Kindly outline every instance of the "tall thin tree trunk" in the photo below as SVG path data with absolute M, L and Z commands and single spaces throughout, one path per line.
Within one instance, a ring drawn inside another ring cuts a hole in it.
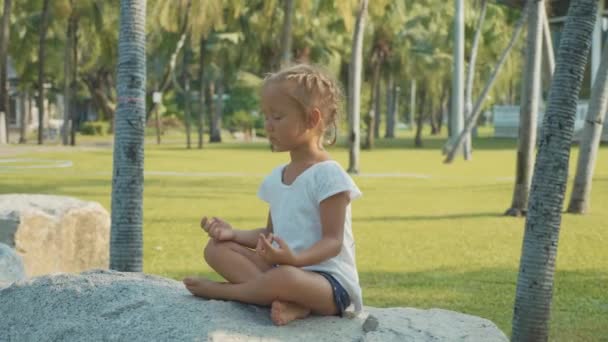
M 26 89 L 22 91 L 20 96 L 21 104 L 20 128 L 19 144 L 25 144 L 27 141 L 27 127 L 29 122 L 30 114 L 30 106 L 29 91 Z
M 583 78 L 596 16 L 597 0 L 572 0 L 570 6 L 559 49 L 555 73 L 551 88 L 546 114 L 543 120 L 543 130 L 536 161 L 525 227 L 514 306 L 512 328 L 512 341 L 547 341 L 549 336 L 549 323 L 556 261 L 563 202 L 567 182 L 569 158 L 577 107 L 577 102 Z
M 581 139 L 577 164 L 576 174 L 567 212 L 581 214 L 589 212 L 591 204 L 591 198 L 592 180 L 597 158 L 597 154 L 600 142 L 608 104 L 608 37 L 604 44 L 601 61 L 596 74 L 594 86 L 592 90 Z
M 291 43 L 292 20 L 294 9 L 294 0 L 284 0 L 284 18 L 283 25 L 281 33 L 281 40 L 280 67 L 284 67 L 290 64 L 291 58 Z
M 348 92 L 349 96 L 348 101 L 349 129 L 350 133 L 349 140 L 349 163 L 348 172 L 354 174 L 359 173 L 360 141 L 360 102 L 361 84 L 362 62 L 362 54 L 365 20 L 367 12 L 368 0 L 360 0 L 353 36 L 349 72 Z
M 10 120 L 9 122 L 10 111 L 9 107 L 10 105 L 8 89 L 7 68 L 7 61 L 10 33 L 10 20 L 12 4 L 12 0 L 4 0 L 2 23 L 0 35 L 0 107 L 0 111 L 5 113 L 4 117 L 5 131 L 5 135 L 4 139 L 0 139 L 0 145 L 4 140 L 7 144 L 9 140 L 9 128 Z
M 44 0 L 43 4 L 42 15 L 40 26 L 40 33 L 38 63 L 39 67 L 38 72 L 38 96 L 37 100 L 38 114 L 38 144 L 43 144 L 44 117 L 45 117 L 44 103 L 45 95 L 44 89 L 45 79 L 44 75 L 45 71 L 46 47 L 46 38 L 48 26 L 49 8 L 49 0 Z
M 553 74 L 555 67 L 555 62 L 554 51 L 551 33 L 547 15 L 546 10 L 542 10 L 543 30 L 543 54 L 544 58 L 543 62 L 546 78 L 546 84 L 550 85 L 552 80 Z
M 200 41 L 199 68 L 200 89 L 199 90 L 199 112 L 197 117 L 198 131 L 198 148 L 201 149 L 203 148 L 204 122 L 205 100 L 205 74 L 206 52 L 206 46 L 207 42 L 205 37 L 201 37 Z
M 436 115 L 435 110 L 435 103 L 434 99 L 432 96 L 428 97 L 427 106 L 427 112 L 429 116 L 430 121 L 431 131 L 430 130 L 431 135 L 435 135 L 438 134 L 438 127 Z
M 72 12 L 69 18 L 66 33 L 66 42 L 64 52 L 64 98 L 63 100 L 64 104 L 63 123 L 61 132 L 62 134 L 62 141 L 63 145 L 69 145 L 70 125 L 71 103 L 71 77 L 72 75 L 71 68 L 73 64 L 72 55 L 73 34 L 74 26 L 73 28 L 74 20 L 74 7 L 72 7 Z
M 464 44 L 465 38 L 464 27 L 465 23 L 464 16 L 464 0 L 455 0 L 454 32 L 453 73 L 451 111 L 449 126 L 449 139 L 450 143 L 454 142 L 459 133 L 462 131 L 463 126 L 464 94 Z
M 116 114 L 115 139 L 113 157 L 113 173 L 111 215 L 110 269 L 126 272 L 141 272 L 143 267 L 142 238 L 142 230 L 143 212 L 142 208 L 144 177 L 144 147 L 146 79 L 146 49 L 145 38 L 146 0 L 120 0 L 120 28 L 119 33 L 117 83 L 118 102 Z
M 223 105 L 224 86 L 223 81 L 221 75 L 217 81 L 217 85 L 216 100 L 217 102 L 215 106 L 215 112 L 211 114 L 213 114 L 211 124 L 212 130 L 212 134 L 209 142 L 222 142 L 221 133 Z
M 79 113 L 77 109 L 77 98 L 76 98 L 78 83 L 78 40 L 79 22 L 79 18 L 77 15 L 74 19 L 72 37 L 72 66 L 71 70 L 72 72 L 70 85 L 71 89 L 71 100 L 70 104 L 71 116 L 71 129 L 70 142 L 71 146 L 76 146 L 76 130 L 79 125 L 80 121 L 79 117 Z
M 542 39 L 542 14 L 545 9 L 544 0 L 530 0 L 528 3 L 530 12 L 528 18 L 526 55 L 521 94 L 519 128 L 518 145 L 516 163 L 516 173 L 512 204 L 504 214 L 510 216 L 522 216 L 526 214 L 534 161 L 534 152 L 536 144 L 540 83 L 540 70 Z
M 465 88 L 465 102 L 464 119 L 466 120 L 472 113 L 473 100 L 472 96 L 475 72 L 477 54 L 478 50 L 479 42 L 486 13 L 487 5 L 487 0 L 481 0 L 481 10 L 477 24 L 472 47 L 471 50 L 469 63 L 467 73 Z M 464 160 L 471 160 L 472 150 L 471 134 L 467 133 L 465 136 L 464 149 Z
M 410 83 L 411 83 L 410 90 L 410 104 L 409 123 L 410 129 L 413 129 L 415 125 L 415 121 L 416 105 L 417 94 L 416 93 L 416 80 L 412 79 Z
M 190 38 L 189 40 L 189 34 L 186 43 L 186 48 L 184 49 L 183 60 L 183 71 L 182 76 L 184 84 L 183 94 L 184 104 L 184 120 L 186 132 L 186 145 L 187 149 L 191 149 L 191 99 L 190 86 L 189 63 L 189 49 L 188 49 Z
M 465 127 L 453 144 L 449 144 L 450 140 L 444 147 L 444 150 L 448 151 L 444 162 L 448 163 L 452 162 L 462 145 L 466 133 L 472 130 L 481 112 L 482 105 L 493 85 L 497 77 L 509 54 L 522 31 L 524 24 L 527 20 L 528 12 L 525 7 L 520 18 L 514 29 L 510 42 L 505 48 L 502 53 L 497 64 L 494 69 L 484 88 L 479 96 L 470 116 L 468 118 Z
M 394 114 L 395 88 L 395 84 L 393 74 L 389 72 L 387 76 L 386 93 L 386 117 L 385 134 L 385 138 L 394 138 Z
M 382 102 L 381 89 L 381 68 L 382 66 L 381 59 L 379 58 L 375 67 L 374 72 L 374 84 L 373 82 L 375 88 L 374 93 L 373 112 L 374 114 L 372 123 L 373 125 L 373 135 L 374 139 L 379 139 L 379 130 L 381 119 L 381 106 Z M 370 146 L 370 148 L 373 148 L 373 142 Z
M 426 84 L 422 83 L 420 88 L 419 109 L 416 110 L 417 115 L 416 116 L 416 130 L 415 139 L 414 143 L 415 147 L 423 147 L 422 138 L 422 132 L 424 120 L 425 110 L 426 104 L 428 100 L 427 97 L 428 91 L 426 88 Z
M 206 100 L 208 116 L 209 126 L 209 140 L 211 143 L 211 138 L 213 134 L 213 127 L 212 123 L 214 119 L 215 112 L 214 108 L 215 108 L 214 100 L 213 98 L 215 94 L 215 84 L 213 80 L 210 80 L 208 85 L 206 89 Z

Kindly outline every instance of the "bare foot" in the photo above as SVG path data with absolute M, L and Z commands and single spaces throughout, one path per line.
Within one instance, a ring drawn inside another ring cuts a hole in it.
M 279 326 L 284 325 L 296 319 L 306 318 L 310 314 L 311 310 L 296 304 L 287 302 L 282 302 L 276 300 L 272 302 L 271 313 L 271 318 L 274 324 Z
M 207 279 L 201 278 L 188 277 L 182 280 L 186 287 L 193 295 L 209 299 L 217 299 L 217 287 L 222 285 L 221 284 Z

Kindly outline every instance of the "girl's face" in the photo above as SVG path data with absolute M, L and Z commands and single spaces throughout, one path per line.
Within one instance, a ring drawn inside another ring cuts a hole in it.
M 285 87 L 290 86 L 282 82 L 272 82 L 264 87 L 261 98 L 261 108 L 265 117 L 265 129 L 273 150 L 279 152 L 292 150 L 303 144 L 309 143 L 314 137 L 312 129 L 307 125 L 301 105 L 297 102 L 286 92 Z

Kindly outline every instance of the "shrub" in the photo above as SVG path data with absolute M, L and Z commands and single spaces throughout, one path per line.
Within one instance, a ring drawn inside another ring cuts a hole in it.
M 82 124 L 81 123 L 80 130 L 81 134 L 86 135 L 97 135 L 102 136 L 106 135 L 109 131 L 109 123 L 101 121 L 90 121 Z

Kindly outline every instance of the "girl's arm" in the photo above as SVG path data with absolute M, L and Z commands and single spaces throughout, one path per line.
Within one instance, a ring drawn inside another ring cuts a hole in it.
M 296 255 L 293 266 L 302 267 L 318 264 L 322 262 L 338 255 L 342 249 L 346 208 L 350 200 L 348 192 L 342 192 L 325 199 L 320 204 L 320 216 L 322 228 L 322 236 L 320 240 L 309 248 Z
M 256 251 L 264 260 L 270 264 L 275 264 L 290 265 L 298 267 L 308 266 L 318 264 L 339 254 L 342 248 L 344 224 L 346 208 L 350 200 L 347 192 L 343 192 L 332 196 L 324 200 L 320 204 L 320 215 L 322 227 L 322 236 L 320 240 L 309 248 L 296 255 L 291 251 L 289 247 L 280 237 L 272 236 L 259 236 Z M 272 245 L 273 240 L 279 244 L 278 248 Z
M 258 241 L 260 234 L 267 236 L 273 232 L 273 228 L 272 223 L 270 212 L 269 211 L 267 221 L 267 225 L 265 228 L 261 228 L 252 230 L 234 230 L 235 237 L 234 235 L 233 241 L 247 247 L 254 249 Z

